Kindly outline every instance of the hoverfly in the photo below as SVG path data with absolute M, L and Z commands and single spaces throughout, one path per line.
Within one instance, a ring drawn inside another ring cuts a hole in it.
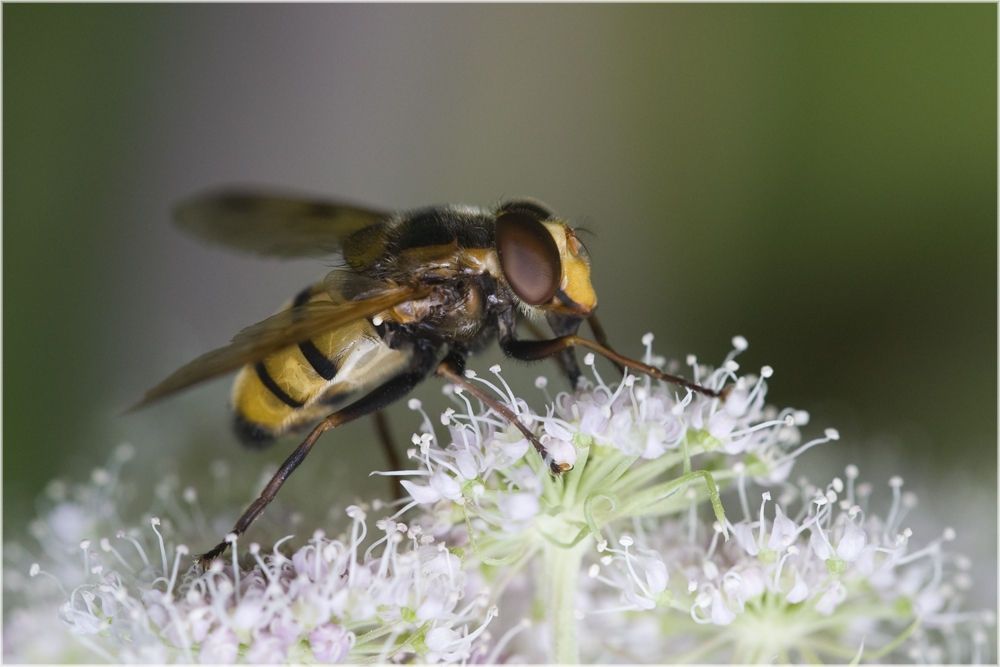
M 590 280 L 590 262 L 573 229 L 537 200 L 509 200 L 489 209 L 451 205 L 430 207 L 402 213 L 388 213 L 335 202 L 319 202 L 247 192 L 218 192 L 186 201 L 175 210 L 176 224 L 199 237 L 256 254 L 283 257 L 338 253 L 344 264 L 304 290 L 276 314 L 239 332 L 230 344 L 200 356 L 151 389 L 133 409 L 228 372 L 238 370 L 232 394 L 235 431 L 247 445 L 262 445 L 282 434 L 318 423 L 239 519 L 232 532 L 242 534 L 272 500 L 324 431 L 378 410 L 399 399 L 432 373 L 468 391 L 520 429 L 555 475 L 565 471 L 549 457 L 539 440 L 507 407 L 472 384 L 463 374 L 466 358 L 496 335 L 505 355 L 528 362 L 558 355 L 573 385 L 580 375 L 572 349 L 586 347 L 620 365 L 707 395 L 725 397 L 725 391 L 715 392 L 613 352 L 593 314 L 598 301 Z M 519 340 L 514 333 L 519 319 L 546 320 L 556 337 L 545 340 Z M 225 540 L 199 558 L 203 565 L 222 554 L 229 545 Z M 576 335 L 582 321 L 588 320 L 597 342 Z

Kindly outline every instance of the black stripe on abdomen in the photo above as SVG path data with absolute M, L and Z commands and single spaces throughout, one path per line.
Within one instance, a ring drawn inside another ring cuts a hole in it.
M 275 382 L 268 372 L 263 362 L 259 361 L 254 366 L 256 372 L 258 377 L 264 386 L 281 401 L 290 407 L 295 408 L 301 408 L 304 404 L 292 398 L 280 387 Z
M 272 443 L 275 438 L 275 433 L 262 425 L 248 420 L 237 411 L 234 415 L 233 423 L 234 431 L 245 446 L 256 449 L 262 449 Z
M 316 372 L 327 381 L 332 380 L 336 375 L 338 370 L 335 364 L 323 354 L 318 349 L 310 339 L 299 344 L 299 348 L 305 358 Z
M 318 374 L 327 381 L 332 380 L 336 375 L 337 371 L 337 367 L 331 360 L 321 353 L 310 339 L 299 344 L 300 351 L 315 371 Z M 312 287 L 310 286 L 300 292 L 293 301 L 293 307 L 300 307 L 309 301 L 312 295 Z

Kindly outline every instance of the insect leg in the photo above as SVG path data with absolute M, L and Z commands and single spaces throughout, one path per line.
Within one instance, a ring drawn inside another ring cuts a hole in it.
M 551 312 L 545 317 L 554 335 L 558 337 L 572 334 L 576 334 L 582 321 L 579 317 L 563 315 Z M 581 376 L 575 353 L 571 347 L 559 352 L 558 359 L 565 370 L 570 381 L 571 388 L 575 389 Z M 539 340 L 546 340 L 547 336 L 540 334 L 536 334 Z M 512 333 L 513 329 L 507 329 Z
M 571 386 L 575 388 L 578 380 L 581 374 L 574 355 L 571 350 L 565 350 L 557 357 L 560 367 L 570 382 Z M 524 323 L 529 332 L 538 339 L 545 339 L 546 335 L 539 326 L 532 321 L 525 319 Z
M 563 468 L 550 457 L 545 448 L 534 435 L 518 418 L 512 411 L 496 399 L 488 395 L 462 375 L 465 360 L 450 353 L 438 366 L 436 371 L 439 376 L 462 387 L 492 409 L 501 415 L 510 423 L 516 426 L 533 445 L 553 474 L 558 475 L 568 470 Z
M 388 468 L 392 470 L 403 470 L 402 464 L 395 449 L 391 432 L 389 428 L 388 420 L 384 410 L 378 409 L 373 414 L 377 433 L 388 463 Z M 395 500 L 399 500 L 401 496 L 400 485 L 392 482 L 391 489 Z
M 594 313 L 586 319 L 594 335 L 595 339 L 600 345 L 609 350 L 613 351 L 610 345 L 606 334 L 602 326 Z M 625 373 L 625 367 L 617 362 L 613 362 L 615 366 L 623 376 Z
M 732 387 L 725 387 L 718 391 L 712 390 L 678 377 L 663 372 L 656 368 L 623 356 L 600 344 L 583 338 L 575 334 L 571 334 L 552 339 L 539 341 L 517 340 L 512 337 L 501 338 L 501 346 L 505 353 L 519 360 L 530 361 L 542 359 L 576 346 L 585 347 L 598 353 L 612 361 L 655 378 L 680 386 L 705 395 L 725 399 Z
M 260 495 L 246 510 L 237 522 L 231 532 L 240 535 L 244 532 L 274 498 L 281 487 L 288 477 L 303 461 L 321 434 L 327 430 L 346 423 L 380 409 L 404 396 L 426 377 L 434 361 L 434 355 L 429 352 L 419 354 L 410 371 L 388 381 L 357 401 L 323 419 L 293 453 L 289 456 L 269 482 Z M 222 555 L 229 546 L 228 542 L 224 540 L 215 547 L 196 559 L 205 567 L 213 560 Z

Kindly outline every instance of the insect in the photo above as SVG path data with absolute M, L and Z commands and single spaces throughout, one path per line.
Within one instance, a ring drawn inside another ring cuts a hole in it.
M 178 226 L 207 240 L 259 255 L 285 257 L 330 254 L 343 261 L 321 281 L 304 289 L 278 313 L 239 332 L 228 345 L 202 355 L 147 392 L 133 410 L 213 377 L 239 369 L 232 395 L 235 431 L 246 444 L 262 445 L 284 433 L 316 424 L 237 522 L 232 532 L 241 535 L 269 504 L 290 474 L 299 466 L 323 432 L 383 408 L 404 396 L 431 373 L 464 388 L 521 430 L 556 476 L 564 471 L 534 435 L 507 407 L 472 384 L 463 374 L 466 358 L 496 336 L 505 355 L 528 362 L 557 355 L 574 386 L 580 374 L 572 349 L 586 347 L 620 365 L 710 396 L 725 397 L 725 389 L 715 392 L 613 352 L 594 316 L 598 301 L 590 280 L 590 260 L 572 228 L 541 203 L 527 199 L 510 200 L 488 209 L 451 205 L 430 207 L 402 213 L 390 213 L 333 202 L 319 202 L 252 192 L 222 191 L 194 198 L 175 209 Z M 547 322 L 555 337 L 544 340 L 520 340 L 514 332 L 521 319 Z M 227 549 L 225 540 L 198 558 L 204 566 Z M 584 319 L 589 321 L 596 343 L 576 334 Z

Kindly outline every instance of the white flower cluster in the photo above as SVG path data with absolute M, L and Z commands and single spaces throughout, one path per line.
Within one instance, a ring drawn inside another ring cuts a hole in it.
M 893 499 L 886 521 L 866 510 L 872 490 L 869 484 L 856 484 L 858 469 L 849 465 L 845 481 L 836 477 L 824 490 L 805 482 L 780 484 L 771 521 L 766 518 L 771 491 L 765 491 L 756 517 L 750 516 L 742 483 L 739 489 L 745 518 L 728 528 L 735 539 L 722 544 L 718 523 L 708 536 L 703 525 L 656 524 L 643 520 L 617 539 L 620 548 L 608 548 L 590 568 L 587 608 L 608 631 L 590 647 L 598 661 L 610 661 L 614 656 L 629 655 L 642 662 L 670 655 L 683 662 L 765 662 L 776 658 L 781 662 L 814 662 L 858 658 L 868 661 L 891 656 L 923 662 L 982 663 L 991 656 L 987 630 L 996 620 L 991 612 L 961 612 L 962 596 L 970 589 L 969 560 L 944 551 L 943 544 L 955 538 L 953 529 L 945 529 L 942 536 L 919 549 L 911 548 L 912 531 L 901 527 L 907 512 L 916 504 L 914 495 L 901 493 L 902 479 L 890 479 Z M 627 628 L 642 615 L 649 619 L 669 615 L 673 632 L 635 643 Z
M 215 562 L 206 570 L 190 564 L 188 547 L 165 543 L 158 518 L 149 522 L 157 538 L 160 559 L 150 557 L 139 540 L 119 533 L 116 539 L 128 542 L 133 557 L 127 557 L 103 537 L 98 552 L 87 539 L 78 545 L 89 571 L 58 608 L 59 619 L 83 645 L 110 661 L 235 663 L 238 658 L 251 663 L 357 661 L 367 657 L 383 663 L 400 655 L 419 653 L 429 662 L 452 662 L 486 654 L 485 646 L 474 643 L 497 612 L 485 609 L 487 594 L 473 590 L 467 598 L 468 577 L 459 557 L 419 529 L 394 521 L 378 521 L 383 537 L 364 550 L 367 528 L 364 509 L 352 505 L 347 512 L 353 523 L 346 541 L 329 539 L 318 529 L 307 545 L 286 558 L 279 549 L 281 539 L 265 557 L 256 543 L 250 544 L 248 564 Z M 5 638 L 5 650 L 16 649 L 30 654 L 37 647 L 24 645 L 13 630 Z M 49 574 L 36 564 L 29 569 L 32 577 Z
M 12 611 L 3 639 L 7 661 L 85 660 L 179 662 L 388 662 L 761 661 L 876 659 L 989 661 L 991 616 L 961 611 L 962 592 L 970 586 L 969 562 L 942 549 L 953 531 L 916 550 L 902 522 L 913 501 L 893 479 L 893 503 L 884 522 L 868 509 L 870 486 L 858 484 L 855 467 L 823 489 L 788 481 L 795 458 L 812 446 L 838 438 L 836 431 L 801 445 L 799 428 L 808 422 L 807 413 L 765 405 L 770 368 L 742 377 L 734 358 L 747 344 L 737 336 L 733 350 L 716 371 L 688 359 L 694 380 L 713 390 L 731 386 L 724 400 L 627 375 L 612 385 L 603 381 L 590 354 L 584 359 L 595 379 L 550 399 L 544 377 L 535 382 L 549 400 L 539 412 L 517 397 L 493 366 L 496 382 L 466 373 L 493 393 L 541 440 L 548 456 L 567 471 L 556 477 L 519 430 L 454 386 L 445 389 L 456 405 L 441 416 L 448 438 L 439 438 L 432 421 L 415 398 L 409 405 L 424 417 L 410 454 L 418 469 L 394 472 L 411 498 L 368 530 L 367 513 L 389 507 L 377 502 L 348 508 L 349 524 L 337 540 L 317 530 L 307 544 L 288 556 L 276 544 L 266 553 L 255 544 L 227 562 L 217 561 L 206 571 L 187 564 L 188 551 L 174 522 L 152 519 L 149 531 L 105 536 L 126 524 L 117 514 L 125 499 L 114 490 L 127 449 L 71 498 L 64 487 L 51 494 L 57 504 L 34 528 L 48 558 L 28 572 L 6 571 L 6 587 L 32 601 Z M 724 512 L 719 489 L 733 487 L 743 520 L 733 522 Z M 768 489 L 752 514 L 747 489 L 752 483 Z M 172 516 L 185 516 L 167 492 L 159 498 Z M 646 363 L 663 367 L 645 336 Z M 34 593 L 45 579 L 61 582 L 46 594 Z M 200 512 L 189 490 L 190 516 Z
M 759 376 L 737 377 L 734 356 L 747 347 L 744 338 L 736 337 L 733 350 L 720 368 L 712 372 L 688 357 L 697 382 L 703 375 L 706 388 L 719 389 L 728 381 L 734 384 L 725 401 L 689 391 L 679 392 L 662 383 L 627 375 L 613 387 L 605 384 L 595 366 L 593 353 L 584 357 L 597 383 L 584 382 L 575 394 L 562 393 L 539 415 L 518 399 L 500 375 L 499 365 L 491 368 L 502 388 L 468 370 L 465 375 L 496 393 L 527 427 L 536 429 L 549 457 L 571 472 L 554 478 L 519 430 L 492 411 L 473 404 L 458 387 L 451 392 L 459 410 L 448 409 L 440 421 L 449 428 L 449 442 L 439 441 L 430 418 L 414 398 L 409 406 L 423 414 L 423 434 L 412 437 L 416 447 L 409 454 L 421 464 L 418 470 L 396 473 L 422 477 L 422 481 L 402 481 L 416 504 L 431 506 L 442 500 L 453 501 L 491 535 L 510 534 L 538 527 L 534 519 L 543 515 L 559 517 L 556 523 L 580 538 L 587 534 L 600 541 L 600 525 L 625 515 L 670 515 L 709 497 L 719 518 L 723 515 L 716 488 L 736 476 L 734 464 L 751 457 L 750 476 L 768 482 L 780 481 L 789 474 L 795 457 L 810 446 L 839 437 L 831 428 L 825 436 L 791 452 L 799 440 L 798 427 L 809 420 L 806 413 L 789 409 L 780 412 L 764 405 L 769 367 L 764 367 Z M 711 474 L 692 470 L 691 460 L 699 455 L 720 458 L 725 462 Z M 662 363 L 651 352 L 652 334 L 645 335 L 646 363 Z M 679 492 L 691 487 L 698 488 L 694 500 Z M 615 507 L 609 511 L 600 505 L 601 500 Z M 535 384 L 545 390 L 545 377 Z

